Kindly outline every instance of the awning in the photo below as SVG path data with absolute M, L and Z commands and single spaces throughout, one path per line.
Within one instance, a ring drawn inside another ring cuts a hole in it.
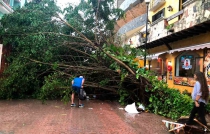
M 183 51 L 187 51 L 192 50 L 190 51 L 195 50 L 197 50 L 206 48 L 210 48 L 210 42 L 208 43 L 202 44 L 193 46 L 180 48 L 172 50 L 169 50 L 169 53 L 178 52 Z
M 199 50 L 199 49 L 210 48 L 210 42 L 208 43 L 197 45 L 192 46 L 188 47 L 185 47 L 172 50 L 161 52 L 153 54 L 151 54 L 147 56 L 147 60 L 152 60 L 150 59 L 154 60 L 152 59 L 158 59 L 159 56 L 165 53 L 169 53 L 170 54 L 175 52 L 186 51 Z
M 150 60 L 158 59 L 159 55 L 161 55 L 165 53 L 168 53 L 168 51 L 163 51 L 165 52 L 160 52 L 155 54 L 151 54 L 147 56 L 147 59 Z
M 158 59 L 159 55 L 166 53 L 168 53 L 168 51 L 163 51 L 165 52 L 154 53 L 156 54 L 150 54 L 146 56 L 147 61 L 148 60 L 151 60 Z M 137 56 L 136 58 L 143 60 L 144 58 L 144 56 Z

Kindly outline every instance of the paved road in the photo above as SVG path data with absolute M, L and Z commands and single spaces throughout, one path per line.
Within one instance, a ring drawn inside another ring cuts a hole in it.
M 62 101 L 47 101 L 46 104 L 41 104 L 40 100 L 15 100 L 11 101 L 0 101 L 0 134 L 169 134 L 161 121 L 165 117 L 158 116 L 150 113 L 132 114 L 127 114 L 124 110 L 118 109 L 122 106 L 115 102 L 106 101 L 92 100 L 84 101 L 85 107 L 83 108 L 73 107 L 75 108 L 70 107 L 70 104 L 65 105 Z

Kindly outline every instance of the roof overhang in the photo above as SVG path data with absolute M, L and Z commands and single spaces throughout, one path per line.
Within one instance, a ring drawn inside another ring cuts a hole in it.
M 188 38 L 194 36 L 210 31 L 210 21 L 206 21 L 206 22 L 201 23 L 192 27 L 188 28 L 178 32 L 174 33 L 171 34 L 162 38 L 155 40 L 151 42 L 148 42 L 146 45 L 146 49 L 149 49 L 163 45 L 168 45 L 170 43 L 180 40 Z M 145 48 L 145 44 L 138 47 L 139 48 Z
M 197 50 L 206 48 L 210 48 L 210 42 L 208 43 L 197 45 L 192 46 L 188 47 L 179 48 L 179 49 L 170 50 L 169 53 L 171 53 L 183 51 L 187 51 L 192 50 L 190 51 Z
M 180 48 L 172 50 L 160 52 L 158 53 L 148 55 L 147 57 L 148 61 L 150 59 L 154 60 L 152 59 L 158 59 L 160 55 L 167 53 L 170 54 L 175 52 L 188 51 L 198 50 L 201 49 L 210 48 L 210 42 L 208 43 L 206 43 L 192 46 Z

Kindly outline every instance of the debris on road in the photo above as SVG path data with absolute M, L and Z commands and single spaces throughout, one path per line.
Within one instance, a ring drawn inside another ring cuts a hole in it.
M 125 111 L 129 113 L 139 113 L 136 108 L 135 102 L 132 104 L 128 105 L 125 107 Z

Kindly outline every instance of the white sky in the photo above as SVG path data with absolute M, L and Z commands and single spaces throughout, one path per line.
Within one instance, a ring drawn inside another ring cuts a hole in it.
M 73 3 L 71 4 L 78 5 L 80 1 L 81 0 L 57 0 L 57 5 L 61 7 L 62 9 L 66 7 L 67 5 L 68 7 L 68 3 Z

